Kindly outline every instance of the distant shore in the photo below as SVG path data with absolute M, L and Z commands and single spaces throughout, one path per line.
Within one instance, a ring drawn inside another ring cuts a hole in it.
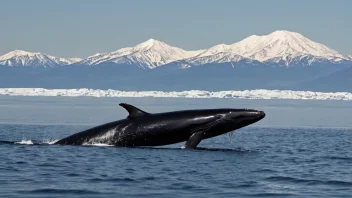
M 17 96 L 55 96 L 78 97 L 84 96 L 93 97 L 134 97 L 138 98 L 143 97 L 172 98 L 225 98 L 248 99 L 286 99 L 309 100 L 352 100 L 352 93 L 344 92 L 322 92 L 302 91 L 280 90 L 267 90 L 263 89 L 238 91 L 217 91 L 215 92 L 200 90 L 178 91 L 180 92 L 172 91 L 168 92 L 160 91 L 128 91 L 92 89 L 83 88 L 79 89 L 55 89 L 33 88 L 0 88 L 0 95 Z

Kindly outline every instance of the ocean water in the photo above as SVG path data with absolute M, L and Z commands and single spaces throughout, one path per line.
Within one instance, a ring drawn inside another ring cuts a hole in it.
M 255 100 L 199 99 L 155 99 L 149 98 L 131 99 L 36 97 L 5 97 L 0 97 L 0 197 L 215 197 L 352 197 L 352 133 L 351 102 L 334 101 Z M 128 115 L 117 104 L 127 101 L 150 112 L 199 108 L 242 107 L 260 109 L 267 113 L 267 117 L 256 124 L 236 131 L 231 138 L 225 135 L 202 141 L 198 150 L 180 150 L 183 143 L 161 147 L 145 148 L 128 148 L 101 146 L 68 146 L 50 145 L 53 141 L 104 122 L 120 119 Z

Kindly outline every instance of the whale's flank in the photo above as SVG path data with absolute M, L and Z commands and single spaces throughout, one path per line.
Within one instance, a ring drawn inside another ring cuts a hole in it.
M 56 144 L 63 145 L 77 145 L 98 143 L 99 144 L 105 144 L 117 146 L 160 146 L 182 142 L 186 142 L 183 148 L 195 148 L 202 140 L 224 134 L 257 122 L 265 117 L 265 112 L 249 109 L 212 109 L 190 110 L 179 111 L 151 114 L 129 104 L 121 103 L 120 105 L 130 114 L 124 119 L 108 123 L 89 129 L 59 140 Z

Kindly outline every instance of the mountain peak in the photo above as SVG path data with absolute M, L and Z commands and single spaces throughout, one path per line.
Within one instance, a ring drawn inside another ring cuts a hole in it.
M 161 42 L 152 38 L 149 39 L 143 43 L 153 44 L 157 42 Z
M 250 36 L 238 42 L 231 45 L 221 44 L 212 47 L 197 55 L 197 58 L 214 56 L 214 59 L 221 55 L 225 55 L 221 52 L 231 53 L 234 55 L 239 55 L 244 57 L 262 62 L 270 61 L 279 62 L 283 61 L 286 66 L 287 66 L 293 61 L 301 60 L 303 57 L 311 59 L 310 64 L 319 59 L 323 59 L 334 62 L 342 60 L 350 60 L 350 57 L 344 56 L 322 44 L 313 41 L 305 37 L 299 33 L 285 30 L 278 30 L 261 36 L 255 35 Z
M 107 53 L 96 54 L 80 61 L 80 64 L 92 65 L 96 65 L 108 62 L 113 62 L 119 64 L 126 64 L 135 65 L 139 67 L 152 69 L 169 63 L 175 61 L 183 60 L 188 61 L 202 60 L 200 63 L 222 61 L 228 61 L 235 62 L 244 58 L 249 61 L 258 61 L 260 62 L 285 64 L 287 66 L 292 63 L 297 63 L 303 60 L 310 64 L 320 60 L 324 60 L 336 63 L 346 60 L 351 61 L 352 57 L 342 55 L 322 44 L 313 41 L 305 37 L 300 33 L 284 30 L 278 30 L 265 35 L 253 35 L 233 44 L 220 44 L 205 50 L 191 51 L 187 51 L 180 48 L 171 46 L 161 41 L 156 40 L 152 38 L 145 41 L 132 47 L 121 48 L 119 50 Z M 0 57 L 0 65 L 17 66 L 37 65 L 46 66 L 68 65 L 81 60 L 77 58 L 69 59 L 59 58 L 40 53 L 36 53 L 19 50 L 15 50 Z
M 278 35 L 288 35 L 299 34 L 299 33 L 286 30 L 277 30 L 275 31 L 270 33 L 269 35 L 275 35 L 273 34 Z
M 147 50 L 151 48 L 157 48 L 170 47 L 172 46 L 170 46 L 165 43 L 151 38 L 151 39 L 148 40 L 139 44 L 132 48 L 135 50 Z
M 312 41 L 302 35 L 302 34 L 295 32 L 284 30 L 278 30 L 266 35 L 260 36 L 263 37 L 274 38 L 278 40 L 286 40 L 299 39 L 295 41 L 298 42 L 300 40 L 308 40 L 312 42 L 314 41 Z
M 155 44 L 153 43 L 161 42 L 152 38 L 151 38 L 146 41 L 139 44 L 137 45 L 150 45 L 148 46 Z
M 271 33 L 267 35 L 259 36 L 251 36 L 244 39 L 232 45 L 232 50 L 241 55 L 252 58 L 258 60 L 262 62 L 270 59 L 282 57 L 285 61 L 287 57 L 295 58 L 293 57 L 304 56 L 310 55 L 318 57 L 327 58 L 327 59 L 333 57 L 343 58 L 344 56 L 322 44 L 313 41 L 296 32 L 292 32 L 285 30 L 279 30 Z
M 202 51 L 187 51 L 180 48 L 174 47 L 162 42 L 154 39 L 150 39 L 133 47 L 126 47 L 110 53 L 98 54 L 94 56 L 89 57 L 85 60 L 82 61 L 83 64 L 96 65 L 106 62 L 114 62 L 118 64 L 134 64 L 142 68 L 147 68 L 152 69 L 165 64 L 178 60 L 188 58 L 195 55 L 200 53 Z
M 2 60 L 13 57 L 14 56 L 33 56 L 37 54 L 41 54 L 39 53 L 35 53 L 22 50 L 15 50 L 10 52 L 9 52 L 0 57 L 0 60 Z
M 0 56 L 0 63 L 1 65 L 10 66 L 15 66 L 44 67 L 51 67 L 58 66 L 67 65 L 80 60 L 79 58 L 72 58 L 68 59 L 56 57 L 37 52 L 30 52 L 22 50 L 14 50 L 2 56 Z

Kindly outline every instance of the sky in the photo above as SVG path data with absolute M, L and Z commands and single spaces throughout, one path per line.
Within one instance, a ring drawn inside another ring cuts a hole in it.
M 189 50 L 204 49 L 220 43 L 232 44 L 253 34 L 260 35 L 268 34 L 276 30 L 286 30 L 300 33 L 312 40 L 323 44 L 344 54 L 352 55 L 352 0 L 297 0 L 293 1 L 285 0 L 244 0 L 240 1 L 226 0 L 179 0 L 175 1 L 157 0 L 120 0 L 60 0 L 55 1 L 39 0 L 26 1 L 22 0 L 0 0 L 1 9 L 0 14 L 0 55 L 18 49 L 33 52 L 41 52 L 60 57 L 77 57 L 84 58 L 99 52 L 111 52 L 123 47 L 129 47 L 145 41 L 151 38 L 162 41 L 170 45 Z

